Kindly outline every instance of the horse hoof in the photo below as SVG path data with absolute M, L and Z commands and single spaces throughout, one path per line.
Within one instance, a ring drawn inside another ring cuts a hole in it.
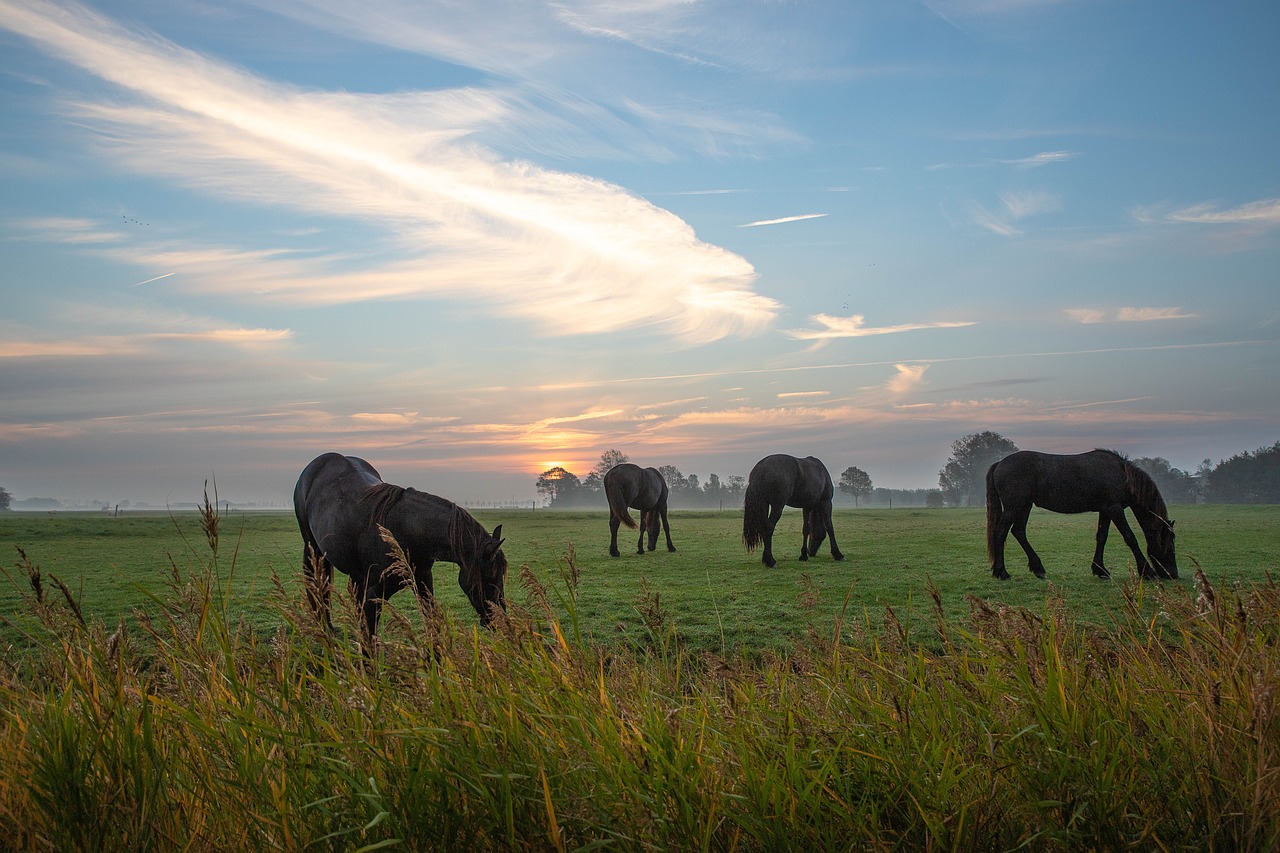
M 673 546 L 668 546 L 668 551 L 672 553 L 676 552 L 677 549 Z
M 998 569 L 993 569 L 992 574 L 994 578 L 1003 581 L 1007 581 L 1011 579 L 1011 575 L 1003 568 Z
M 835 561 L 844 561 L 846 557 L 842 554 L 833 554 L 831 558 Z
M 1038 570 L 1032 570 L 1034 575 L 1038 578 L 1042 580 L 1046 578 L 1046 572 L 1042 569 Z
M 1094 575 L 1101 579 L 1108 580 L 1111 578 L 1111 572 L 1103 566 L 1095 565 L 1091 567 Z
M 611 550 L 610 552 L 610 556 L 616 558 L 620 556 L 620 552 L 616 550 Z

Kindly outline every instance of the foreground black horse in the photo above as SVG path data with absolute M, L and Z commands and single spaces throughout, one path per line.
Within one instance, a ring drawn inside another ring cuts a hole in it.
M 668 552 L 676 551 L 671 539 L 667 513 L 669 487 L 661 473 L 655 467 L 643 468 L 631 463 L 621 463 L 608 470 L 603 479 L 604 489 L 610 510 L 610 556 L 618 557 L 617 537 L 619 525 L 623 524 L 630 529 L 636 529 L 637 525 L 631 518 L 628 507 L 640 510 L 639 538 L 636 552 L 643 555 L 645 533 L 649 535 L 648 551 L 656 550 L 659 522 L 665 535 Z
M 1133 553 L 1141 578 L 1177 579 L 1173 528 L 1164 501 L 1150 476 L 1119 454 L 1105 449 L 1074 455 L 1058 455 L 1027 451 L 1018 451 L 991 466 L 987 474 L 987 542 L 993 577 L 1009 579 L 1004 560 L 1004 546 L 1010 530 L 1028 556 L 1030 571 L 1042 579 L 1045 575 L 1044 565 L 1027 540 L 1026 527 L 1033 504 L 1058 513 L 1099 513 L 1092 573 L 1103 578 L 1111 577 L 1103 562 L 1103 552 L 1110 524 L 1114 524 Z M 1124 508 L 1130 508 L 1146 537 L 1149 563 L 1125 517 Z
M 842 561 L 843 555 L 838 549 L 832 523 L 832 503 L 834 488 L 829 472 L 821 461 L 812 456 L 801 459 L 783 454 L 769 455 L 758 462 L 750 473 L 745 496 L 743 528 L 743 538 L 749 552 L 763 542 L 762 562 L 768 567 L 777 566 L 772 551 L 773 532 L 785 506 L 802 508 L 803 524 L 801 562 L 816 555 L 825 537 L 830 537 L 830 548 L 833 559 Z
M 459 565 L 458 581 L 484 625 L 491 621 L 491 608 L 505 609 L 504 586 L 507 562 L 501 547 L 501 524 L 491 534 L 471 515 L 451 501 L 426 493 L 385 483 L 375 469 L 363 459 L 328 452 L 314 459 L 301 473 L 294 492 L 295 510 L 304 544 L 304 560 L 318 560 L 322 574 L 311 603 L 328 623 L 328 591 L 334 568 L 347 575 L 361 607 L 369 637 L 375 636 L 383 602 L 412 582 L 421 596 L 433 596 L 432 564 L 439 559 Z M 391 569 L 393 559 L 378 527 L 385 529 L 403 550 L 414 572 L 411 579 Z

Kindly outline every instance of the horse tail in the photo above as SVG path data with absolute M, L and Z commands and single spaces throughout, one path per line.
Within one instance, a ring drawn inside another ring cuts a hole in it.
M 986 534 L 988 558 L 994 562 L 996 556 L 996 529 L 1002 511 L 1002 507 L 998 490 L 995 484 L 995 464 L 988 469 L 986 476 Z
M 750 483 L 744 499 L 743 540 L 749 553 L 764 542 L 768 527 L 769 507 L 768 502 L 750 489 Z
M 606 488 L 606 496 L 612 517 L 618 520 L 629 529 L 637 529 L 637 524 L 630 515 L 627 502 L 620 488 Z

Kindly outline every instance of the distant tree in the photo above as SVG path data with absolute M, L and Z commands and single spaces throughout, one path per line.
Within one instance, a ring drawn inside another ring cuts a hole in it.
M 1237 454 L 1221 462 L 1207 474 L 1206 499 L 1218 503 L 1280 503 L 1280 440 L 1272 446 L 1261 448 L 1256 451 Z
M 931 489 L 926 491 L 925 506 L 928 508 L 942 508 L 945 504 L 942 490 Z
M 657 469 L 666 482 L 671 493 L 682 493 L 685 489 L 686 482 L 683 474 L 678 468 L 672 465 L 662 465 Z
M 0 486 L 0 511 L 9 511 L 12 498 L 11 494 L 7 490 Z
M 725 490 L 724 486 L 721 482 L 719 476 L 714 473 L 708 474 L 708 481 L 703 488 L 703 492 L 708 498 L 711 503 L 719 502 Z
M 727 479 L 728 484 L 725 490 L 724 502 L 736 506 L 741 506 L 744 500 L 747 479 L 745 475 L 730 475 Z
M 920 507 L 925 505 L 930 494 L 938 493 L 938 489 L 894 489 L 875 487 L 868 499 L 867 503 L 890 507 Z
M 1130 460 L 1137 466 L 1151 476 L 1166 503 L 1193 503 L 1196 498 L 1196 478 L 1191 474 L 1172 467 L 1168 460 L 1158 457 L 1143 457 Z
M 840 491 L 852 496 L 857 508 L 859 496 L 869 495 L 872 491 L 872 481 L 867 473 L 856 467 L 850 466 L 840 475 L 839 486 Z
M 602 479 L 607 472 L 615 466 L 629 461 L 627 454 L 615 449 L 611 449 L 603 453 L 591 473 L 596 475 Z
M 598 502 L 596 498 L 603 500 L 604 490 L 603 478 L 594 470 L 582 480 L 579 490 L 581 501 L 584 505 L 590 505 Z
M 579 477 L 560 466 L 556 466 L 541 473 L 536 483 L 536 491 L 542 495 L 547 506 L 554 506 L 558 501 L 569 503 L 580 486 Z
M 1006 456 L 1017 451 L 1018 447 L 1011 441 L 991 430 L 964 436 L 952 444 L 952 454 L 939 476 L 939 484 L 944 500 L 954 506 L 985 506 L 985 476 L 990 466 Z

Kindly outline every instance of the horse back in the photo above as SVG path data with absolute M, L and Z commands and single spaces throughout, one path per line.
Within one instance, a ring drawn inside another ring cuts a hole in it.
M 774 504 L 780 503 L 797 508 L 811 507 L 833 498 L 833 487 L 829 472 L 821 461 L 812 456 L 802 459 L 785 454 L 775 454 L 761 459 L 753 468 L 749 477 L 748 490 Z
M 991 481 L 1001 502 L 1007 507 L 1031 503 L 1054 512 L 1063 513 L 1097 512 L 1109 506 L 1129 504 L 1129 491 L 1125 479 L 1123 458 L 1109 451 L 1095 450 L 1079 454 L 1051 454 L 1032 451 L 1017 451 L 996 463 L 990 468 Z
M 350 573 L 364 561 L 361 555 L 375 533 L 372 516 L 372 505 L 363 499 L 371 489 L 384 484 L 378 473 L 366 460 L 327 452 L 313 460 L 300 475 L 294 494 L 295 512 L 304 541 L 326 556 L 330 563 L 343 572 Z

